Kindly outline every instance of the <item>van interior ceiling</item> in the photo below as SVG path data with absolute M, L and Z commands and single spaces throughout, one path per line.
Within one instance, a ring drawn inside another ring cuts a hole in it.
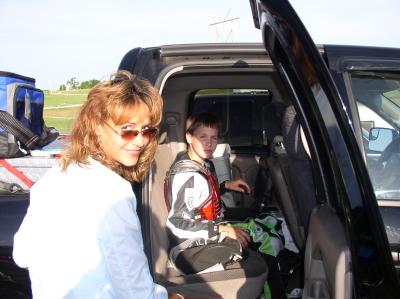
M 265 69 L 256 72 L 253 68 L 250 73 L 240 69 L 236 69 L 234 73 L 230 68 L 229 72 L 224 72 L 220 69 L 216 70 L 202 70 L 201 74 L 200 72 L 183 71 L 176 74 L 167 80 L 162 91 L 162 96 L 164 100 L 164 109 L 166 117 L 170 114 L 178 117 L 178 142 L 185 142 L 183 133 L 184 127 L 183 123 L 188 115 L 191 101 L 198 90 L 211 89 L 266 89 L 270 90 L 273 96 L 272 100 L 283 101 L 288 102 L 287 96 L 281 94 L 282 86 L 280 80 L 275 72 L 266 72 Z M 166 129 L 164 123 L 161 129 L 161 133 Z

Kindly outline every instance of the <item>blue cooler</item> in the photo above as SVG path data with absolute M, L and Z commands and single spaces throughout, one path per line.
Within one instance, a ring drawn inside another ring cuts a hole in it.
M 42 90 L 35 88 L 35 79 L 8 72 L 4 72 L 0 71 L 0 110 L 7 111 L 18 120 L 39 137 L 40 137 L 43 131 L 43 126 L 44 124 L 43 117 L 44 95 Z
M 0 71 L 0 113 L 4 114 L 6 112 L 22 124 L 26 128 L 33 132 L 40 140 L 44 129 L 43 111 L 44 101 L 44 95 L 43 91 L 35 87 L 35 79 L 8 72 L 4 72 Z M 10 133 L 10 129 L 6 132 L 5 128 L 7 128 L 3 122 L 0 125 L 0 158 L 14 157 L 23 156 L 29 152 L 24 151 L 24 144 L 21 144 L 22 139 L 15 138 L 15 135 Z M 6 114 L 4 117 L 8 117 Z

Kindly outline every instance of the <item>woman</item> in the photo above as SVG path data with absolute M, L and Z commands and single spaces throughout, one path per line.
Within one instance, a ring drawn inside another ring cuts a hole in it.
M 109 81 L 101 82 L 92 89 L 77 118 L 71 134 L 71 141 L 68 149 L 64 152 L 59 165 L 51 169 L 31 190 L 30 205 L 26 216 L 14 239 L 14 260 L 18 265 L 29 269 L 32 285 L 33 297 L 38 299 L 75 298 L 167 298 L 168 294 L 165 288 L 153 282 L 144 251 L 139 219 L 136 213 L 136 199 L 130 182 L 138 182 L 146 175 L 154 156 L 157 144 L 157 127 L 160 123 L 162 111 L 162 100 L 158 92 L 146 81 L 137 79 L 127 72 L 119 71 Z M 168 298 L 182 298 L 182 296 L 171 294 Z

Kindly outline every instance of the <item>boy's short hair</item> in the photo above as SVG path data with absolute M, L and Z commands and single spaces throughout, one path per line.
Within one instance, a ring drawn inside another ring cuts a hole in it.
M 219 120 L 214 114 L 207 112 L 200 112 L 202 113 L 194 114 L 190 115 L 187 119 L 186 124 L 186 132 L 192 135 L 196 129 L 202 126 L 206 127 L 215 128 L 219 131 L 220 131 L 220 127 L 221 125 Z

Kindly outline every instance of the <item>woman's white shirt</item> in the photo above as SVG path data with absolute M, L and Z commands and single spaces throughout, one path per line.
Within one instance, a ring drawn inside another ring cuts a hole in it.
M 167 293 L 164 287 L 154 283 L 150 274 L 147 259 L 144 252 L 140 224 L 136 211 L 136 200 L 130 183 L 100 163 L 92 159 L 89 165 L 70 165 L 64 173 L 57 165 L 48 171 L 44 177 L 32 187 L 28 212 L 14 238 L 13 258 L 19 266 L 28 268 L 31 280 L 34 299 L 50 299 L 63 298 L 67 299 L 86 298 L 108 299 L 115 298 L 167 298 Z

